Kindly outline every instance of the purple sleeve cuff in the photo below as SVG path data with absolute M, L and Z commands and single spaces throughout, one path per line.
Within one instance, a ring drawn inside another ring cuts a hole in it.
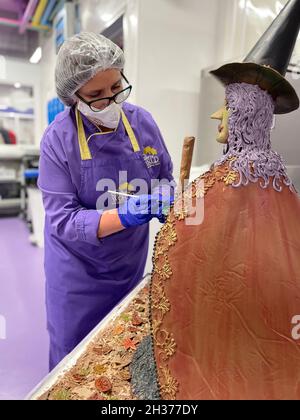
M 76 228 L 78 235 L 79 239 L 93 245 L 98 246 L 102 244 L 103 240 L 98 237 L 98 233 L 100 221 L 102 213 L 95 210 L 83 210 L 78 213 L 76 223 Z

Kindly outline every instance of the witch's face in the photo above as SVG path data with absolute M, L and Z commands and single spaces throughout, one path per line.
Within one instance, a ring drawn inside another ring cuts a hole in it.
M 218 127 L 219 133 L 216 139 L 219 143 L 223 144 L 227 144 L 228 143 L 229 133 L 229 108 L 226 100 L 225 103 L 223 107 L 211 116 L 212 119 L 215 119 L 221 121 L 221 122 Z

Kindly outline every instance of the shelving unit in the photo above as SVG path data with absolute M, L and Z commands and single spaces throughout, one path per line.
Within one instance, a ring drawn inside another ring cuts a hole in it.
M 0 148 L 0 215 L 15 214 L 22 214 L 25 216 L 27 196 L 26 195 L 24 173 L 28 166 L 31 160 L 38 159 L 39 157 L 39 148 L 30 146 L 29 147 L 17 145 L 16 146 L 2 145 Z M 18 194 L 12 194 L 8 196 L 1 197 L 1 191 L 5 191 L 5 185 L 11 189 L 15 188 Z
M 34 134 L 34 118 L 35 118 L 34 114 L 23 113 L 17 112 L 8 112 L 0 111 L 0 120 L 4 121 L 5 128 L 13 130 L 16 135 L 17 139 L 17 143 L 23 145 L 29 144 L 33 144 Z
M 32 114 L 23 113 L 13 112 L 6 112 L 0 111 L 0 118 L 6 118 L 21 119 L 25 119 L 32 120 L 34 119 L 34 115 Z
M 6 209 L 10 209 L 19 208 L 21 207 L 21 199 L 19 198 L 15 199 L 8 199 L 0 200 L 0 210 Z

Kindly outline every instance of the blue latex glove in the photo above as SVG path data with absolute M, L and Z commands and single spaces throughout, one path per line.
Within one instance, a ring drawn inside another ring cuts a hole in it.
M 160 195 L 141 195 L 141 196 L 129 198 L 127 201 L 118 208 L 118 214 L 122 225 L 126 228 L 142 225 L 148 223 L 155 217 L 162 220 L 162 224 L 164 221 L 164 217 L 165 217 L 163 213 L 164 203 L 163 197 Z

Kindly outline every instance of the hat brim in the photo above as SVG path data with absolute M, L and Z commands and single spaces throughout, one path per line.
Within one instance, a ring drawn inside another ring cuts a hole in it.
M 221 66 L 219 69 L 209 72 L 214 76 L 224 85 L 226 86 L 233 83 L 247 83 L 260 86 L 264 90 L 268 91 L 275 101 L 275 107 L 274 114 L 284 114 L 289 113 L 298 109 L 300 104 L 298 96 L 292 85 L 278 72 L 270 67 L 254 63 L 231 63 Z

